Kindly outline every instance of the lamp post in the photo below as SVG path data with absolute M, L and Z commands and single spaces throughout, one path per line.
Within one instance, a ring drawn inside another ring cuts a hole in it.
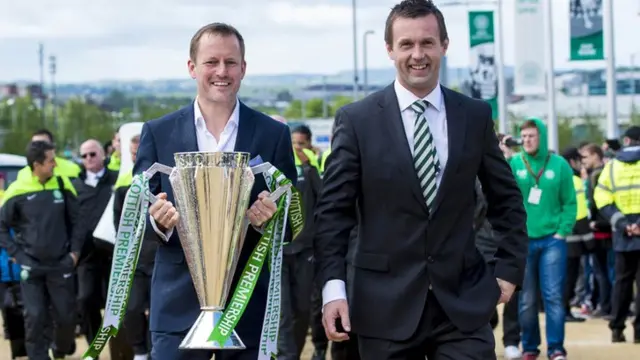
M 608 106 L 607 117 L 607 138 L 613 139 L 618 137 L 618 124 L 617 120 L 618 116 L 617 107 L 617 82 L 614 37 L 613 10 L 613 0 L 605 0 L 603 6 L 603 29 L 606 36 L 604 41 L 606 64 L 606 73 L 607 77 L 606 84 L 606 93 Z
M 58 120 L 56 100 L 57 100 L 56 87 L 55 77 L 57 69 L 57 60 L 55 55 L 51 55 L 49 58 L 49 67 L 51 79 L 52 93 L 51 103 L 53 110 L 53 123 L 54 129 L 58 130 Z
M 353 68 L 354 73 L 353 86 L 353 101 L 356 101 L 358 98 L 358 70 L 357 47 L 357 26 L 356 21 L 357 23 L 356 8 L 356 0 L 352 0 L 352 14 L 353 20 L 352 18 L 353 34 Z
M 363 38 L 363 78 L 364 76 L 363 83 L 363 92 L 365 97 L 367 96 L 368 92 L 368 79 L 367 48 L 367 39 L 368 35 L 373 35 L 375 31 L 371 30 L 369 30 L 364 33 Z

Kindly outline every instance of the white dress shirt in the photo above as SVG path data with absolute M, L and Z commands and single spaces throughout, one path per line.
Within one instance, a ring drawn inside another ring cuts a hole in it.
M 230 152 L 234 151 L 237 137 L 239 122 L 239 100 L 236 99 L 235 107 L 229 119 L 220 136 L 219 142 L 208 130 L 203 116 L 197 100 L 194 103 L 194 118 L 198 150 L 206 152 L 216 152 L 221 151 Z M 174 229 L 169 229 L 166 233 L 162 233 L 158 228 L 153 217 L 150 216 L 151 220 L 151 224 L 155 232 L 167 243 L 172 234 Z
M 87 185 L 95 188 L 97 185 L 100 179 L 104 174 L 105 172 L 105 168 L 104 168 L 96 173 L 88 170 L 86 170 L 86 174 L 85 183 Z
M 427 101 L 430 105 L 425 112 L 431 134 L 432 134 L 437 154 L 440 164 L 440 170 L 437 174 L 437 186 L 439 187 L 448 158 L 448 145 L 446 113 L 444 97 L 439 83 L 434 90 L 422 99 Z M 416 101 L 421 99 L 402 86 L 397 79 L 394 83 L 394 89 L 397 97 L 404 129 L 407 140 L 410 146 L 411 152 L 413 155 L 414 131 L 417 114 L 411 109 L 411 105 Z M 345 283 L 341 280 L 335 279 L 327 282 L 324 286 L 322 292 L 323 306 L 330 302 L 335 300 L 346 299 L 346 294 Z

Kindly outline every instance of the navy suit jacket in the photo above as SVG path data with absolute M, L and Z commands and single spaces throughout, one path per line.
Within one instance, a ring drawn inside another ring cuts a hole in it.
M 175 230 L 167 243 L 162 242 L 157 251 L 151 289 L 150 331 L 176 333 L 186 332 L 194 323 L 200 311 L 200 307 L 179 239 Z M 138 174 L 148 169 L 153 163 L 157 162 L 170 166 L 175 166 L 174 153 L 198 151 L 193 104 L 157 119 L 145 123 L 143 127 L 138 151 L 133 173 Z M 269 162 L 280 170 L 295 184 L 297 176 L 294 161 L 290 131 L 288 126 L 277 121 L 240 103 L 238 132 L 235 147 L 236 151 L 249 152 L 252 158 L 260 155 L 264 162 Z M 261 274 L 248 306 L 236 329 L 240 337 L 248 348 L 258 347 L 268 288 L 269 274 L 266 265 Z M 253 249 L 258 242 L 261 235 L 250 226 L 241 253 L 233 283 L 233 289 Z M 153 194 L 165 192 L 169 201 L 175 202 L 168 176 L 156 174 L 150 181 L 150 189 Z M 262 176 L 258 175 L 251 194 L 250 205 L 256 200 L 258 193 L 268 189 Z M 159 238 L 151 226 L 147 224 L 149 235 Z

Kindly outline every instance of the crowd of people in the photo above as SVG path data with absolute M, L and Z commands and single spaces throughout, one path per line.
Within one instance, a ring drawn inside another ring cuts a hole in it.
M 127 190 L 133 178 L 156 162 L 171 164 L 173 153 L 191 151 L 242 151 L 263 157 L 290 179 L 301 193 L 305 222 L 301 233 L 283 249 L 278 360 L 299 360 L 310 331 L 314 360 L 333 359 L 495 359 L 495 341 L 490 329 L 498 326 L 498 304 L 504 304 L 502 321 L 506 359 L 535 360 L 541 356 L 540 311 L 546 318 L 546 356 L 552 360 L 566 360 L 565 323 L 607 318 L 613 343 L 625 342 L 626 319 L 638 311 L 640 271 L 640 126 L 627 128 L 618 149 L 613 139 L 602 146 L 588 143 L 556 152 L 548 148 L 546 127 L 542 119 L 528 118 L 514 136 L 494 133 L 490 106 L 439 85 L 439 64 L 449 42 L 443 15 L 430 0 L 403 0 L 390 11 L 384 40 L 398 73 L 393 85 L 337 111 L 331 149 L 321 152 L 314 146 L 310 129 L 304 125 L 292 128 L 239 102 L 237 93 L 246 70 L 244 40 L 238 31 L 228 24 L 214 23 L 202 27 L 191 39 L 188 68 L 199 89 L 196 100 L 185 108 L 145 123 L 140 133 L 122 140 L 118 130 L 109 145 L 88 138 L 79 148 L 81 165 L 57 156 L 54 136 L 48 129 L 35 132 L 26 150 L 27 165 L 3 194 L 0 216 L 0 295 L 5 337 L 10 341 L 14 357 L 28 355 L 31 360 L 60 359 L 75 352 L 78 335 L 91 344 L 100 330 L 114 245 L 93 235 L 105 211 L 112 211 L 116 230 Z M 174 229 L 179 218 L 168 180 L 156 177 L 149 180 L 150 191 L 158 196 L 149 209 L 149 219 L 122 329 L 109 345 L 111 360 L 210 360 L 212 351 L 178 349 L 199 314 L 199 304 L 180 241 Z M 254 360 L 263 352 L 259 345 L 270 274 L 264 269 L 257 277 L 253 295 L 235 329 L 247 349 L 216 353 L 219 360 Z M 242 270 L 276 206 L 264 193 L 267 185 L 256 182 L 247 215 L 249 226 L 237 267 Z M 132 157 L 134 169 L 120 172 L 122 156 Z M 640 344 L 640 316 L 635 316 L 633 341 Z M 131 154 L 122 154 L 121 140 L 127 142 Z

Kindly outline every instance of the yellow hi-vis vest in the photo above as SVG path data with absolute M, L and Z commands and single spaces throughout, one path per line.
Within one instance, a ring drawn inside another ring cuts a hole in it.
M 573 181 L 576 194 L 576 200 L 577 208 L 576 217 L 576 221 L 586 218 L 589 214 L 589 210 L 587 204 L 586 191 L 584 183 L 580 177 L 573 175 Z
M 612 158 L 605 166 L 599 178 L 598 183 L 594 191 L 594 200 L 598 209 L 614 204 L 623 215 L 640 214 L 640 162 L 632 163 L 626 163 Z

